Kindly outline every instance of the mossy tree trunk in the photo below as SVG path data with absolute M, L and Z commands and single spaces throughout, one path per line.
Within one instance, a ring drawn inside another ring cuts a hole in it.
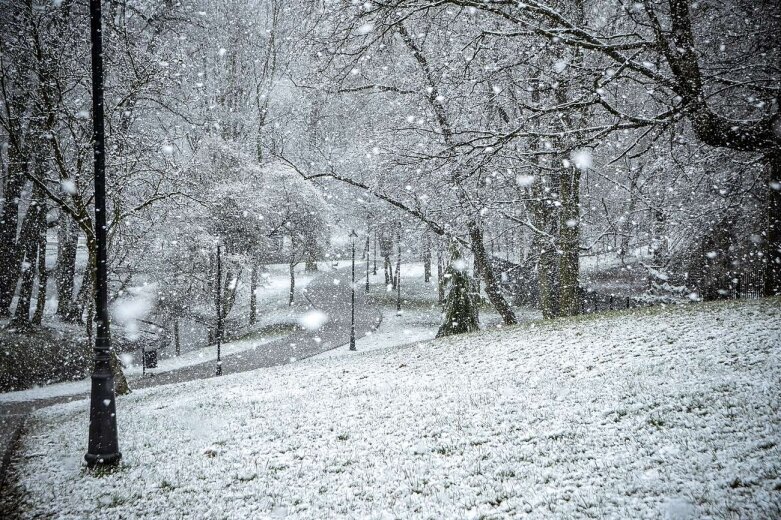
M 450 288 L 445 304 L 445 318 L 437 333 L 436 337 L 441 337 L 480 330 L 477 314 L 477 304 L 473 297 L 472 281 L 468 275 L 457 249 L 454 245 L 452 251 L 451 261 L 446 273 L 445 277 Z

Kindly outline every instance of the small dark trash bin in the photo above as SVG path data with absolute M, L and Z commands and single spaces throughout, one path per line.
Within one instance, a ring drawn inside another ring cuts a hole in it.
M 157 350 L 144 350 L 143 353 L 143 360 L 144 368 L 149 369 L 157 367 Z

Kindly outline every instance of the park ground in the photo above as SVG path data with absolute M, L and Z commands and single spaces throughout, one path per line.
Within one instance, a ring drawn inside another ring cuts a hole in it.
M 339 517 L 384 518 L 572 518 L 777 518 L 781 513 L 781 302 L 778 298 L 636 309 L 519 325 L 444 339 L 414 337 L 411 344 L 371 348 L 372 336 L 361 338 L 357 354 L 342 349 L 294 363 L 215 378 L 139 390 L 117 401 L 122 463 L 114 472 L 89 473 L 83 465 L 89 402 L 84 399 L 39 410 L 30 419 L 16 455 L 15 505 L 23 517 L 96 518 L 316 518 Z M 385 327 L 414 330 L 409 314 L 389 317 L 374 335 L 377 340 Z

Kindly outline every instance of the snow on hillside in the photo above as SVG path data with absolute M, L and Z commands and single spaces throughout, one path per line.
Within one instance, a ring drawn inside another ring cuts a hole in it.
M 139 391 L 117 402 L 123 465 L 117 472 L 94 477 L 83 469 L 88 411 L 86 400 L 38 411 L 22 444 L 19 470 L 27 514 L 68 518 L 262 518 L 266 517 L 465 518 L 491 517 L 688 518 L 716 517 L 771 518 L 781 514 L 781 369 L 781 301 L 774 299 L 648 309 L 634 312 L 631 320 L 621 313 L 533 324 L 402 347 L 313 360 L 216 379 Z

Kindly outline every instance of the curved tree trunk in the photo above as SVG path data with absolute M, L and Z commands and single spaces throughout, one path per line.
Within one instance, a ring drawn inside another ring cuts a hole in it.
M 501 292 L 501 286 L 496 278 L 485 250 L 482 231 L 475 221 L 469 221 L 467 225 L 472 245 L 472 250 L 479 268 L 480 273 L 485 283 L 485 291 L 491 303 L 501 317 L 505 325 L 513 325 L 517 323 L 517 318 Z

